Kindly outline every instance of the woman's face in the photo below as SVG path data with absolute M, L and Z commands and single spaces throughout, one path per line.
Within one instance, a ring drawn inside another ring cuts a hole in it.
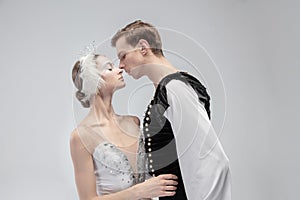
M 96 59 L 97 66 L 98 68 L 101 72 L 101 76 L 105 83 L 101 89 L 101 91 L 106 90 L 115 92 L 113 91 L 116 91 L 118 89 L 125 87 L 125 83 L 122 75 L 123 71 L 124 70 L 115 67 L 111 60 L 104 56 L 98 56 Z

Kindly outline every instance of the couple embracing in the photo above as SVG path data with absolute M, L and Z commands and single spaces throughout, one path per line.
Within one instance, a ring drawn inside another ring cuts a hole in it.
M 111 39 L 111 43 L 116 49 L 119 60 L 119 67 L 114 66 L 111 60 L 104 56 L 91 53 L 80 58 L 75 64 L 72 71 L 72 79 L 77 90 L 76 97 L 84 107 L 89 108 L 89 113 L 78 125 L 71 134 L 70 146 L 77 188 L 80 200 L 136 200 L 141 199 L 204 200 L 231 200 L 231 195 L 229 161 L 210 122 L 210 98 L 204 86 L 193 76 L 178 69 L 166 59 L 162 50 L 162 44 L 160 36 L 156 28 L 150 24 L 138 20 L 119 30 Z M 119 115 L 115 113 L 111 102 L 114 92 L 119 89 L 125 87 L 123 76 L 124 71 L 135 79 L 145 76 L 149 78 L 155 87 L 155 91 L 142 120 L 134 116 Z

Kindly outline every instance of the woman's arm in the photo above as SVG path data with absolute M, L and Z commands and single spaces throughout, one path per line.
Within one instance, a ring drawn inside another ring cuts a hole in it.
M 91 155 L 86 149 L 83 145 L 76 129 L 71 134 L 70 146 L 71 154 L 74 167 L 75 178 L 77 189 L 79 196 L 80 200 L 136 200 L 144 198 L 149 198 L 165 196 L 173 196 L 175 193 L 177 182 L 173 179 L 177 179 L 177 177 L 169 174 L 151 178 L 144 182 L 133 186 L 129 188 L 122 191 L 107 195 L 97 196 L 96 189 L 96 179 L 94 173 L 94 169 L 93 160 Z

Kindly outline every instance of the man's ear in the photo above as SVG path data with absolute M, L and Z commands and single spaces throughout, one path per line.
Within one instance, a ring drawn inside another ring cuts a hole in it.
M 138 43 L 138 44 L 141 49 L 141 51 L 142 55 L 146 55 L 149 50 L 150 50 L 150 46 L 148 42 L 144 39 L 140 39 Z

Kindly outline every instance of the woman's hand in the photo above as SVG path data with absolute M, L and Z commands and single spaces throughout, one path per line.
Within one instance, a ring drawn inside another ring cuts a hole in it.
M 164 174 L 156 177 L 153 177 L 140 184 L 136 185 L 139 189 L 139 196 L 143 198 L 150 198 L 168 196 L 174 196 L 176 192 L 177 187 L 175 186 L 178 184 L 177 180 L 177 176 L 170 174 Z

